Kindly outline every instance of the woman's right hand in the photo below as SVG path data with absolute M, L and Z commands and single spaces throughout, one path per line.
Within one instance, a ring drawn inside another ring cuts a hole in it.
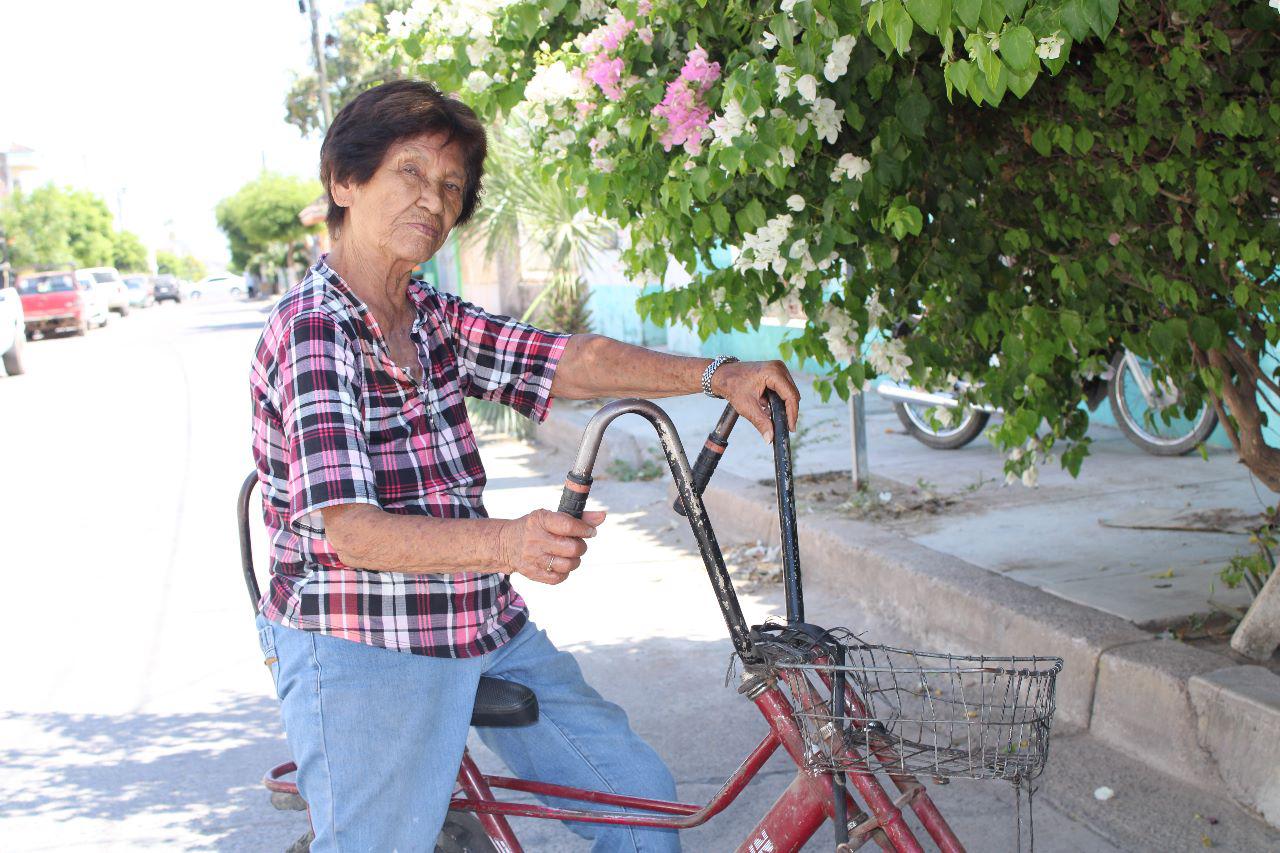
M 572 571 L 578 567 L 587 548 L 585 540 L 596 535 L 596 530 L 607 514 L 603 511 L 585 511 L 581 520 L 567 514 L 540 509 L 506 523 L 499 538 L 500 556 L 504 571 L 520 574 L 538 582 L 553 585 L 563 582 Z

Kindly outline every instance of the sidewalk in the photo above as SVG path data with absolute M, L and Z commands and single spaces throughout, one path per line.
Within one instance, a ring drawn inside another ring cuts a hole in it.
M 905 434 L 888 404 L 873 393 L 867 397 L 868 450 L 873 482 L 869 497 L 852 501 L 847 406 L 836 398 L 824 405 L 807 389 L 795 441 L 801 552 L 805 574 L 843 589 L 864 608 L 941 648 L 996 654 L 1053 654 L 1067 661 L 1058 685 L 1058 725 L 1083 730 L 1164 772 L 1228 795 L 1277 827 L 1280 822 L 1280 668 L 1245 665 L 1221 643 L 1202 646 L 1176 641 L 1165 630 L 1212 612 L 1213 603 L 1242 606 L 1247 598 L 1215 581 L 1219 567 L 1249 546 L 1244 530 L 1268 498 L 1227 451 L 1167 460 L 1143 454 L 1113 429 L 1095 426 L 1093 451 L 1077 481 L 1060 470 L 1043 470 L 1037 489 L 1003 485 L 1000 456 L 982 438 L 961 451 L 931 451 Z M 747 423 L 741 421 L 705 498 L 723 546 L 777 538 L 771 452 Z M 597 478 L 629 473 L 653 456 L 657 443 L 650 426 L 638 417 L 622 417 L 608 431 L 595 472 Z M 701 396 L 662 400 L 688 448 L 699 448 L 724 404 Z M 536 440 L 572 454 L 595 405 L 560 403 L 537 432 Z

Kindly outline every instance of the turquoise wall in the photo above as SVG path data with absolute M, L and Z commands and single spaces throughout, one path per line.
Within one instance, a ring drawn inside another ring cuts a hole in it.
M 590 325 L 594 332 L 631 343 L 650 347 L 664 347 L 668 345 L 667 330 L 647 320 L 642 320 L 636 308 L 636 301 L 643 293 L 662 289 L 657 284 L 642 288 L 626 284 L 616 285 L 592 285 L 588 301 L 588 308 L 591 312 Z

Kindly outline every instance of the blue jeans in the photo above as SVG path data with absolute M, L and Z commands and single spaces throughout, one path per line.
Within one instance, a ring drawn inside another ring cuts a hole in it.
M 431 851 L 447 811 L 466 742 L 478 679 L 482 674 L 519 682 L 536 692 L 540 719 L 534 726 L 477 729 L 483 742 L 499 755 L 518 777 L 588 789 L 674 801 L 675 780 L 657 754 L 631 730 L 625 712 L 588 686 L 573 655 L 557 650 L 543 631 L 530 621 L 510 642 L 488 655 L 464 659 L 435 658 L 388 650 L 273 623 L 258 617 L 260 644 L 274 676 L 302 797 L 308 802 L 314 834 L 313 853 L 336 851 Z M 593 841 L 592 851 L 659 853 L 680 850 L 676 831 L 565 822 L 574 833 Z

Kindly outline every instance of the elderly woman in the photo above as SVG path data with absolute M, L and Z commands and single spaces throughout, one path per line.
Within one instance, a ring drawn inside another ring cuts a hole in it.
M 489 519 L 482 503 L 485 474 L 464 404 L 466 396 L 501 402 L 536 420 L 545 419 L 553 398 L 654 397 L 707 392 L 726 399 L 767 437 L 772 431 L 761 400 L 767 387 L 783 396 L 793 429 L 800 395 L 782 364 L 680 357 L 639 348 L 598 335 L 558 335 L 495 315 L 410 277 L 477 208 L 486 153 L 486 133 L 469 107 L 424 82 L 400 81 L 365 91 L 339 112 L 323 142 L 320 162 L 334 247 L 276 306 L 265 325 L 252 367 L 253 447 L 271 539 L 272 579 L 260 605 L 259 636 L 274 677 L 302 794 L 310 806 L 315 851 L 429 851 L 443 822 L 465 744 L 478 681 L 482 674 L 524 683 L 539 697 L 540 720 L 530 727 L 484 729 L 481 737 L 520 777 L 672 800 L 676 786 L 660 757 L 630 729 L 625 713 L 586 684 L 573 656 L 556 649 L 510 584 L 513 573 L 543 584 L 562 584 L 576 568 L 605 513 L 589 512 L 581 519 L 538 508 L 516 519 Z M 599 850 L 678 850 L 674 831 L 571 824 Z

